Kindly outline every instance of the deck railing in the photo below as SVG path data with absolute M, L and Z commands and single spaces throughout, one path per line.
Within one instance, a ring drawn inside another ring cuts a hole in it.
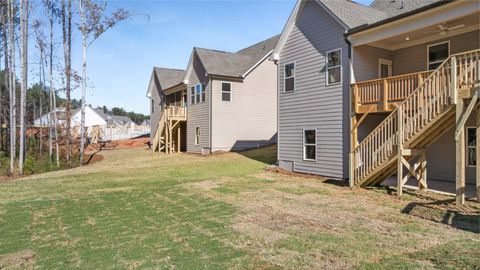
M 431 74 L 431 71 L 423 71 L 421 72 L 413 73 L 378 79 L 363 81 L 352 84 L 354 108 L 356 109 L 363 105 L 382 105 L 383 110 L 387 111 L 389 107 L 389 103 L 402 101 L 407 97 L 425 80 L 427 76 Z
M 175 106 L 168 106 L 165 112 L 167 116 L 167 120 L 168 118 L 181 119 L 186 119 L 187 115 L 187 110 L 185 107 Z
M 353 152 L 351 156 L 351 175 L 352 185 L 360 185 L 364 184 L 364 179 L 379 169 L 396 155 L 400 146 L 405 145 L 415 137 L 425 131 L 431 123 L 454 103 L 457 97 L 457 89 L 468 86 L 472 86 L 480 80 L 480 50 L 451 55 L 431 74 L 381 123 L 357 146 L 354 139 Z

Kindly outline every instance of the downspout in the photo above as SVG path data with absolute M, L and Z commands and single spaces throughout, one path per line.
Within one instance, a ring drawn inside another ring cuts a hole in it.
M 212 117 L 213 113 L 212 111 L 213 105 L 212 107 L 213 95 L 213 88 L 212 83 L 213 81 L 210 75 L 209 77 L 208 75 L 209 89 L 209 127 L 210 125 L 209 130 L 210 148 L 210 154 L 213 153 L 213 130 Z

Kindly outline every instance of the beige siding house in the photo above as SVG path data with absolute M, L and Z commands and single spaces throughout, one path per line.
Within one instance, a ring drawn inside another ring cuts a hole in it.
M 270 58 L 278 65 L 279 102 L 278 157 L 280 166 L 290 170 L 348 180 L 351 186 L 364 186 L 378 184 L 394 185 L 400 195 L 405 185 L 426 189 L 437 189 L 457 194 L 457 203 L 463 203 L 465 195 L 480 198 L 480 170 L 477 164 L 480 154 L 477 138 L 480 134 L 480 112 L 478 98 L 480 90 L 480 6 L 478 1 L 398 0 L 375 0 L 368 7 L 351 1 L 332 0 L 298 1 Z
M 194 153 L 206 154 L 217 151 L 227 151 L 248 149 L 276 143 L 277 123 L 277 90 L 276 65 L 268 59 L 278 39 L 278 35 L 236 52 L 227 52 L 198 48 L 193 49 L 186 71 L 159 68 L 155 68 L 150 82 L 148 94 L 151 104 L 151 142 L 154 150 L 164 151 L 168 153 L 183 151 Z

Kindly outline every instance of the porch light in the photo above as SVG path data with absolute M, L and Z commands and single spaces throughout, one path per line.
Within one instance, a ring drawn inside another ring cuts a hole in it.
M 406 36 L 405 40 L 408 41 L 410 40 L 410 37 L 408 36 Z

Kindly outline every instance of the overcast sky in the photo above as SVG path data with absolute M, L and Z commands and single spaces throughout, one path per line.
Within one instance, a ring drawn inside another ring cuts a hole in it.
M 137 15 L 118 25 L 103 35 L 88 49 L 88 73 L 90 86 L 88 90 L 87 103 L 96 106 L 106 105 L 110 107 L 116 106 L 142 113 L 149 113 L 149 104 L 145 95 L 153 66 L 177 68 L 182 69 L 186 67 L 193 46 L 229 51 L 236 51 L 281 32 L 295 4 L 295 0 L 257 1 L 176 1 L 109 0 L 109 11 L 122 7 Z M 77 33 L 74 37 L 73 60 L 74 69 L 80 71 L 81 58 L 80 37 Z M 369 4 L 372 0 L 360 0 L 364 4 Z M 31 64 L 31 69 L 38 69 L 38 65 Z M 79 98 L 79 89 L 72 96 Z M 32 76 L 30 82 L 38 80 Z M 148 14 L 149 20 L 145 17 L 141 14 Z M 59 50 L 61 43 L 59 38 L 58 44 Z

